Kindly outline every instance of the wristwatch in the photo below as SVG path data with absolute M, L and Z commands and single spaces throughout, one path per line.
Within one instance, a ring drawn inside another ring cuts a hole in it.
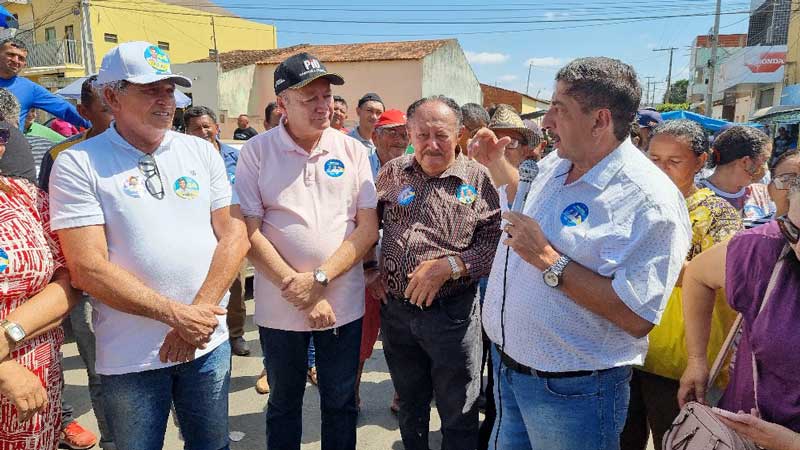
M 453 256 L 448 256 L 447 259 L 452 271 L 451 279 L 454 280 L 458 280 L 461 276 L 462 275 L 460 267 L 457 262 L 456 258 Z
M 15 323 L 6 320 L 2 320 L 0 323 L 0 328 L 4 329 L 5 333 L 10 339 L 15 346 L 24 340 L 26 336 L 26 333 L 23 328 L 19 325 Z
M 543 278 L 546 285 L 552 288 L 557 288 L 561 283 L 564 269 L 571 260 L 568 256 L 562 255 L 553 265 L 543 272 Z
M 329 283 L 329 280 L 326 273 L 320 268 L 318 268 L 313 271 L 314 280 L 318 283 L 324 287 L 327 287 Z

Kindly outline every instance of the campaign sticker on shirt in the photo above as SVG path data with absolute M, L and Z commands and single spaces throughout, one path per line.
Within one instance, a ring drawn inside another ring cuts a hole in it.
M 175 181 L 173 186 L 176 194 L 179 198 L 190 200 L 196 198 L 199 194 L 199 184 L 194 179 L 189 177 L 184 176 L 179 178 Z
M 474 203 L 477 198 L 477 192 L 474 186 L 467 184 L 463 184 L 458 187 L 456 192 L 456 196 L 459 202 L 463 204 L 468 205 Z
M 765 217 L 768 215 L 760 206 L 756 205 L 749 204 L 744 206 L 743 210 L 743 214 L 745 218 L 752 219 L 757 219 Z
M 410 204 L 414 199 L 416 195 L 415 189 L 411 186 L 405 186 L 398 195 L 397 202 L 402 206 L 406 206 Z
M 571 227 L 579 225 L 587 219 L 589 214 L 589 209 L 587 205 L 583 203 L 578 202 L 568 205 L 562 212 L 560 217 L 561 223 L 565 226 Z
M 329 176 L 334 178 L 339 177 L 343 175 L 345 170 L 345 167 L 342 161 L 338 159 L 330 159 L 325 163 L 324 168 L 325 173 Z
M 4 272 L 7 268 L 9 264 L 9 260 L 8 256 L 6 252 L 3 248 L 0 248 L 0 272 Z
M 125 194 L 131 197 L 136 198 L 140 198 L 145 189 L 144 181 L 141 177 L 133 175 L 133 176 L 126 177 L 123 183 L 123 190 Z
M 144 57 L 148 64 L 156 70 L 156 73 L 161 74 L 167 73 L 170 69 L 170 61 L 169 57 L 161 48 L 154 46 L 150 46 L 145 49 Z

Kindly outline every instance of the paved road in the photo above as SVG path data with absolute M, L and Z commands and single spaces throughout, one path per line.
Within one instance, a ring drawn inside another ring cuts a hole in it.
M 231 450 L 263 450 L 265 446 L 265 412 L 268 395 L 259 395 L 254 388 L 255 381 L 261 370 L 261 351 L 259 346 L 257 328 L 252 324 L 253 301 L 249 299 L 246 303 L 248 313 L 245 337 L 253 351 L 249 357 L 234 356 L 229 403 L 230 409 L 230 428 L 232 432 L 243 432 L 244 436 L 239 442 L 231 442 Z M 380 342 L 378 341 L 372 357 L 367 361 L 361 387 L 362 407 L 358 428 L 358 450 L 403 450 L 396 418 L 389 410 L 393 389 Z M 86 372 L 73 340 L 69 339 L 62 349 L 64 354 L 65 398 L 74 406 L 77 419 L 86 428 L 98 433 L 96 422 L 89 399 Z M 307 383 L 304 404 L 303 439 L 302 450 L 320 450 L 319 396 L 316 387 Z M 183 449 L 174 421 L 169 422 L 164 449 L 169 450 Z M 440 421 L 434 405 L 431 420 L 431 449 L 439 449 L 441 445 Z

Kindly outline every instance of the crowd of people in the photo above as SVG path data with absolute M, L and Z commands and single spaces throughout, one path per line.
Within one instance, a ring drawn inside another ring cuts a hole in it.
M 148 42 L 123 43 L 105 54 L 98 74 L 84 81 L 77 109 L 18 75 L 28 55 L 23 43 L 10 39 L 0 45 L 0 449 L 92 448 L 99 439 L 76 423 L 62 395 L 61 322 L 67 317 L 88 373 L 89 391 L 103 449 L 162 449 L 169 414 L 176 416 L 186 449 L 229 449 L 228 404 L 232 355 L 246 355 L 243 265 L 248 260 L 255 268 L 253 297 L 264 367 L 255 390 L 267 394 L 265 448 L 300 449 L 306 379 L 319 386 L 323 450 L 356 449 L 362 372 L 380 335 L 395 394 L 385 400 L 397 414 L 404 449 L 428 450 L 432 400 L 441 418 L 442 449 L 645 449 L 650 439 L 658 450 L 683 405 L 691 401 L 714 405 L 718 421 L 767 450 L 800 450 L 800 395 L 794 327 L 800 320 L 800 154 L 753 127 L 730 126 L 710 137 L 700 125 L 687 120 L 663 121 L 656 111 L 640 110 L 641 89 L 632 66 L 604 57 L 574 59 L 557 72 L 551 105 L 540 124 L 525 120 L 509 105 L 460 104 L 441 94 L 389 108 L 377 93 L 366 93 L 356 104 L 357 124 L 347 129 L 348 105 L 334 90 L 346 81 L 307 52 L 290 56 L 275 69 L 275 101 L 266 106 L 262 134 L 241 114 L 233 138 L 244 141 L 241 151 L 221 141 L 216 112 L 199 104 L 182 111 L 179 133 L 173 129 L 176 86 L 191 87 L 192 80 L 170 71 L 167 54 Z M 28 119 L 36 106 L 61 119 L 53 128 L 69 138 L 50 146 Z M 718 375 L 708 369 L 735 334 L 734 354 Z

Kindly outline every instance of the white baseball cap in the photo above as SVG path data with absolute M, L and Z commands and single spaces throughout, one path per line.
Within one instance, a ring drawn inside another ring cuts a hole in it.
M 123 43 L 111 49 L 103 58 L 96 83 L 103 84 L 122 80 L 137 84 L 147 84 L 169 79 L 173 81 L 178 85 L 185 87 L 191 87 L 192 83 L 189 78 L 171 72 L 169 56 L 159 47 L 150 43 L 141 41 Z

